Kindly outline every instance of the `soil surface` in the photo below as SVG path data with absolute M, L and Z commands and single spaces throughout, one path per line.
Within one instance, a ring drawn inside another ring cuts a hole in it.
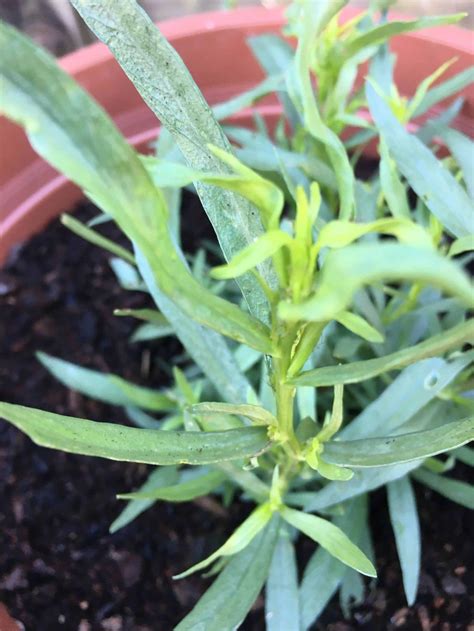
M 0 599 L 28 631 L 170 631 L 211 582 L 198 576 L 175 582 L 171 576 L 196 562 L 220 544 L 250 509 L 239 505 L 226 512 L 211 501 L 178 505 L 158 503 L 127 527 L 112 535 L 107 530 L 121 507 L 114 494 L 135 488 L 147 476 L 147 466 L 75 456 L 37 447 L 21 433 L 0 420 Z M 112 316 L 113 308 L 151 306 L 146 294 L 120 290 L 108 263 L 109 255 L 75 237 L 56 221 L 19 251 L 0 275 L 0 399 L 91 419 L 127 422 L 121 410 L 93 401 L 60 386 L 35 360 L 34 351 L 42 350 L 92 368 L 116 373 L 143 385 L 164 385 L 170 377 L 165 358 L 179 351 L 178 343 L 166 340 L 130 345 L 127 340 L 136 325 L 131 319 Z M 466 565 L 472 558 L 473 520 L 468 511 L 418 486 L 417 497 L 422 519 L 423 569 L 417 605 L 408 609 L 404 600 L 400 573 L 383 492 L 373 494 L 371 511 L 379 574 L 378 585 L 367 583 L 366 599 L 345 621 L 336 599 L 332 601 L 314 629 L 334 631 L 367 630 L 472 630 L 473 599 L 467 595 L 474 582 L 472 567 Z M 264 630 L 262 597 L 242 628 L 249 631 Z M 300 561 L 307 561 L 315 546 L 303 539 L 297 548 Z M 76 215 L 84 221 L 98 212 L 84 204 Z M 196 218 L 197 202 L 187 194 L 186 211 Z M 207 221 L 199 214 L 192 227 L 207 232 Z M 107 227 L 108 236 L 117 236 L 112 225 Z M 467 476 L 461 467 L 454 475 Z

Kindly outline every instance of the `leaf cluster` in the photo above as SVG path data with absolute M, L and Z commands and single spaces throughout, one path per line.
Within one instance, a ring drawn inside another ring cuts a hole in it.
M 269 631 L 309 628 L 338 588 L 344 612 L 363 595 L 362 575 L 376 577 L 368 517 L 368 493 L 384 485 L 409 604 L 415 601 L 420 567 L 420 532 L 413 480 L 471 508 L 474 503 L 473 487 L 443 475 L 458 461 L 473 466 L 472 450 L 465 445 L 474 438 L 472 349 L 474 326 L 468 317 L 474 294 L 465 270 L 471 259 L 473 214 L 472 141 L 450 126 L 460 108 L 459 99 L 411 133 L 406 125 L 474 80 L 470 70 L 440 81 L 451 60 L 425 79 L 411 98 L 401 96 L 393 80 L 394 59 L 387 44 L 391 36 L 459 20 L 459 15 L 400 22 L 387 20 L 388 1 L 349 22 L 339 21 L 344 0 L 307 0 L 290 5 L 286 34 L 296 37 L 296 51 L 286 38 L 268 34 L 250 38 L 249 44 L 267 77 L 250 91 L 210 108 L 178 55 L 134 0 L 71 0 L 90 28 L 105 42 L 163 126 L 154 155 L 141 156 L 130 147 L 103 110 L 43 51 L 9 26 L 0 25 L 1 111 L 24 128 L 35 151 L 82 188 L 103 214 L 87 225 L 65 215 L 63 225 L 112 254 L 111 265 L 123 290 L 147 292 L 156 308 L 115 311 L 118 317 L 134 317 L 140 322 L 130 344 L 176 335 L 184 350 L 182 356 L 170 358 L 170 381 L 159 389 L 148 388 L 40 353 L 39 362 L 66 386 L 83 394 L 124 408 L 134 427 L 74 418 L 0 402 L 0 415 L 41 445 L 74 453 L 156 465 L 141 488 L 119 495 L 127 504 L 110 528 L 114 533 L 158 501 L 188 502 L 212 492 L 226 504 L 236 499 L 256 505 L 222 547 L 175 578 L 209 567 L 217 579 L 177 629 L 234 630 L 242 621 L 266 583 L 266 621 Z M 204 244 L 192 256 L 181 248 L 180 198 L 183 187 L 195 189 L 215 231 L 218 243 Z M 254 131 L 217 123 L 275 91 L 284 113 L 273 131 L 256 113 Z M 368 181 L 357 178 L 357 164 L 367 143 L 376 139 L 381 160 Z M 293 543 L 300 532 L 318 545 L 299 582 Z M 113 220 L 128 238 L 128 250 L 100 235 L 100 223 Z M 361 83 L 360 68 L 369 63 L 368 77 Z M 210 254 L 223 262 L 210 268 Z M 441 140 L 449 150 L 449 155 L 438 152 Z

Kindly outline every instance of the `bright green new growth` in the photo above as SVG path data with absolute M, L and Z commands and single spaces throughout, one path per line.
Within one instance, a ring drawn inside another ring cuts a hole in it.
M 118 310 L 115 315 L 140 320 L 132 344 L 175 334 L 185 350 L 178 369 L 172 356 L 173 383 L 156 390 L 40 353 L 38 359 L 60 382 L 82 394 L 124 408 L 134 427 L 78 419 L 0 402 L 0 416 L 28 434 L 37 444 L 80 454 L 157 465 L 141 488 L 118 496 L 129 502 L 110 528 L 115 533 L 157 501 L 188 502 L 213 492 L 225 501 L 234 496 L 257 506 L 220 548 L 175 578 L 212 566 L 217 579 L 177 629 L 230 630 L 239 626 L 266 582 L 267 630 L 307 630 L 339 587 L 344 611 L 363 588 L 359 574 L 376 577 L 367 513 L 367 493 L 385 484 L 408 604 L 416 600 L 421 545 L 418 515 L 411 480 L 421 483 L 469 508 L 473 506 L 473 487 L 445 476 L 444 452 L 472 467 L 472 453 L 465 445 L 474 438 L 472 372 L 474 325 L 467 317 L 474 295 L 464 267 L 471 260 L 474 188 L 467 161 L 473 142 L 451 127 L 452 107 L 414 134 L 407 131 L 406 123 L 474 80 L 466 70 L 440 83 L 452 59 L 424 80 L 411 100 L 401 96 L 391 78 L 393 64 L 385 46 L 392 35 L 457 21 L 461 15 L 388 23 L 383 6 L 381 23 L 373 10 L 345 23 L 338 17 L 345 0 L 304 0 L 289 7 L 287 30 L 299 39 L 295 53 L 284 39 L 268 34 L 251 38 L 250 45 L 267 76 L 259 86 L 211 110 L 181 60 L 134 0 L 71 0 L 88 25 L 110 48 L 148 105 L 164 124 L 155 156 L 139 156 L 126 142 L 102 109 L 42 51 L 10 27 L 0 25 L 0 72 L 3 113 L 24 127 L 36 152 L 73 180 L 121 229 L 132 244 L 129 251 L 100 235 L 100 223 L 84 225 L 68 215 L 61 220 L 68 229 L 114 255 L 111 266 L 123 288 L 149 292 L 157 309 Z M 176 190 L 194 185 L 216 233 L 221 263 L 211 269 L 204 246 L 191 256 L 181 250 Z M 283 107 L 282 119 L 271 133 L 257 115 L 255 131 L 221 126 L 216 121 L 276 90 Z M 381 164 L 365 183 L 356 177 L 354 167 L 365 142 L 378 138 Z M 293 541 L 300 532 L 319 544 L 299 583 Z M 452 155 L 440 160 L 431 146 L 434 136 L 443 138 Z M 364 90 L 354 89 L 360 65 L 371 64 Z M 350 127 L 353 133 L 343 142 L 341 134 Z M 360 115 L 369 109 L 373 123 Z

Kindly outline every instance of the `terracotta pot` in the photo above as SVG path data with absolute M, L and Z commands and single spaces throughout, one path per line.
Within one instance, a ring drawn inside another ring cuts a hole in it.
M 19 623 L 11 617 L 7 610 L 5 606 L 0 602 L 0 631 L 24 631 L 24 626 Z
M 186 17 L 161 23 L 162 31 L 182 57 L 209 102 L 215 104 L 251 87 L 263 78 L 262 72 L 246 44 L 247 37 L 265 32 L 278 32 L 284 21 L 282 10 L 250 8 L 227 12 L 215 12 Z M 3 147 L 8 147 L 0 154 L 0 264 L 4 261 L 12 247 L 28 238 L 61 212 L 70 210 L 83 194 L 35 154 L 21 129 L 4 118 L 0 118 L 0 135 Z M 107 110 L 131 144 L 143 151 L 158 132 L 158 121 L 141 99 L 106 47 L 98 42 L 61 59 L 59 63 Z M 419 82 L 445 61 L 454 57 L 459 58 L 446 73 L 446 78 L 472 65 L 472 33 L 460 28 L 449 26 L 393 38 L 393 48 L 398 57 L 396 78 L 402 94 L 411 96 Z M 462 92 L 466 101 L 457 123 L 461 130 L 472 135 L 472 116 L 474 112 L 474 85 Z M 259 111 L 270 123 L 276 119 L 280 111 L 277 101 L 271 98 L 258 105 Z M 236 117 L 240 123 L 251 124 L 251 114 L 247 110 Z M 357 11 L 350 8 L 344 12 L 344 20 L 353 17 Z

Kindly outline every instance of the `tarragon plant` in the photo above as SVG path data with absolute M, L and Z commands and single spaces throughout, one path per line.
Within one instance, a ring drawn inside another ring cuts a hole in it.
M 472 352 L 473 323 L 466 318 L 474 297 L 465 271 L 473 244 L 473 203 L 472 142 L 450 126 L 460 106 L 459 99 L 411 134 L 406 124 L 473 81 L 472 69 L 439 81 L 450 61 L 424 80 L 410 100 L 400 95 L 393 81 L 394 60 L 386 43 L 392 35 L 457 21 L 461 15 L 389 23 L 383 2 L 349 22 L 341 23 L 338 14 L 345 0 L 296 1 L 290 8 L 286 33 L 295 42 L 270 33 L 252 38 L 249 43 L 267 76 L 256 88 L 210 109 L 181 60 L 134 0 L 71 0 L 90 28 L 105 42 L 163 126 L 154 156 L 141 156 L 129 146 L 103 110 L 44 52 L 8 25 L 0 26 L 1 108 L 6 115 L 24 127 L 35 150 L 79 186 L 104 213 L 89 226 L 64 216 L 64 225 L 114 255 L 111 264 L 123 288 L 149 292 L 157 309 L 119 310 L 116 315 L 141 319 L 133 341 L 175 335 L 184 347 L 185 357 L 172 359 L 174 383 L 156 391 L 39 353 L 39 361 L 66 386 L 102 401 L 124 407 L 134 427 L 68 417 L 1 402 L 0 414 L 41 445 L 76 453 L 157 466 L 140 489 L 119 496 L 129 502 L 110 528 L 121 529 L 156 501 L 187 502 L 209 493 L 253 505 L 250 514 L 221 547 L 176 578 L 211 567 L 217 579 L 176 629 L 232 630 L 242 622 L 262 588 L 266 584 L 266 623 L 269 631 L 308 629 L 338 588 L 344 611 L 364 593 L 360 574 L 376 577 L 368 519 L 367 493 L 385 484 L 408 603 L 415 601 L 420 564 L 420 535 L 413 479 L 470 508 L 474 505 L 473 488 L 443 474 L 459 460 L 472 466 L 474 452 L 464 445 L 474 437 Z M 186 254 L 180 246 L 179 189 L 194 185 L 219 241 Z M 256 110 L 254 131 L 216 122 L 274 91 L 282 104 L 282 119 L 271 131 Z M 376 140 L 381 161 L 367 182 L 354 174 L 365 143 Z M 319 546 L 298 577 L 293 543 L 301 532 Z M 112 219 L 129 239 L 129 250 L 100 235 L 100 222 Z M 223 263 L 209 270 L 209 248 Z M 359 66 L 370 63 L 363 84 Z M 441 140 L 450 152 L 438 153 Z

